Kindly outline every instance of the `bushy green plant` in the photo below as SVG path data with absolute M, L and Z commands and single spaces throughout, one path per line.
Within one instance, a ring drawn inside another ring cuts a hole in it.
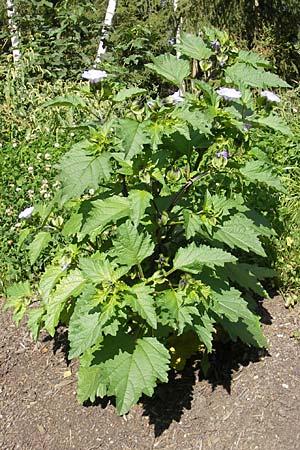
M 46 329 L 52 337 L 60 322 L 68 326 L 70 346 L 69 358 L 79 358 L 78 396 L 79 402 L 107 395 L 116 396 L 117 412 L 124 415 L 143 394 L 151 396 L 158 380 L 165 382 L 171 367 L 182 367 L 186 359 L 202 348 L 204 369 L 207 353 L 212 352 L 214 335 L 223 329 L 232 340 L 240 339 L 248 345 L 263 347 L 267 345 L 255 309 L 254 295 L 267 295 L 260 281 L 275 274 L 263 264 L 267 256 L 263 245 L 274 233 L 255 201 L 256 194 L 267 189 L 285 191 L 272 164 L 251 151 L 253 133 L 256 128 L 275 130 L 290 136 L 291 131 L 276 113 L 277 96 L 265 88 L 288 87 L 286 83 L 270 71 L 269 63 L 254 53 L 229 49 L 225 65 L 218 60 L 223 33 L 206 29 L 206 42 L 198 36 L 183 33 L 177 47 L 182 56 L 178 59 L 170 53 L 155 57 L 146 67 L 175 87 L 173 94 L 164 98 L 149 98 L 146 91 L 134 86 L 114 92 L 114 75 L 101 73 L 102 81 L 90 85 L 100 102 L 101 120 L 90 124 L 83 139 L 62 157 L 58 167 L 61 186 L 51 203 L 38 205 L 23 214 L 28 227 L 30 264 L 47 259 L 47 264 L 37 285 L 31 287 L 27 280 L 13 285 L 7 291 L 7 307 L 13 307 L 17 323 L 27 312 L 29 326 L 36 340 L 41 329 Z M 191 76 L 191 58 L 199 62 L 198 78 Z M 31 307 L 32 297 L 39 298 L 39 307 Z M 62 98 L 52 100 L 52 104 L 64 103 Z

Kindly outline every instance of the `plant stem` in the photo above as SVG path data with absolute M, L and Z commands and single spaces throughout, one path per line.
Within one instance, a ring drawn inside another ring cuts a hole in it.
M 170 212 L 176 204 L 181 198 L 184 194 L 188 192 L 192 185 L 203 177 L 210 173 L 210 169 L 206 171 L 196 175 L 188 181 L 185 185 L 175 196 L 170 205 L 167 209 L 167 212 Z
M 138 264 L 137 265 L 140 279 L 142 280 L 146 279 L 145 278 L 141 264 L 140 263 Z

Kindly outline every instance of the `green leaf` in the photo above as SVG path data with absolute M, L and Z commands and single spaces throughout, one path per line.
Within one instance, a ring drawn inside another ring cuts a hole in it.
M 200 61 L 209 58 L 213 53 L 211 49 L 207 47 L 201 37 L 191 34 L 186 33 L 182 32 L 180 36 L 180 42 L 174 46 L 181 53 L 192 58 Z
M 31 265 L 33 265 L 39 256 L 43 249 L 45 249 L 51 239 L 51 234 L 48 232 L 44 232 L 42 231 L 37 234 L 32 242 L 29 246 L 29 257 Z
M 79 265 L 82 272 L 85 277 L 90 281 L 97 285 L 100 283 L 105 282 L 114 283 L 122 276 L 127 272 L 127 268 L 118 268 L 117 263 L 108 261 L 106 254 L 95 254 L 91 257 L 83 257 L 79 258 Z
M 179 249 L 176 254 L 173 263 L 174 269 L 177 269 L 196 274 L 202 270 L 202 266 L 205 265 L 210 267 L 217 266 L 224 266 L 224 264 L 228 262 L 233 262 L 237 259 L 232 255 L 218 248 L 213 248 L 205 245 L 201 245 L 198 247 L 193 243 L 188 246 L 188 247 Z
M 263 334 L 260 323 L 259 318 L 253 315 L 252 319 L 240 319 L 236 322 L 232 322 L 225 317 L 219 320 L 220 325 L 227 331 L 231 340 L 235 342 L 239 338 L 243 342 L 248 345 L 253 346 L 259 348 L 267 348 L 268 344 Z
M 272 67 L 270 62 L 263 58 L 257 53 L 250 51 L 240 50 L 237 59 L 237 61 L 242 62 L 246 64 L 251 65 L 254 67 L 258 67 L 259 66 L 267 68 L 271 68 Z
M 119 130 L 118 134 L 122 142 L 123 148 L 125 152 L 125 160 L 129 161 L 135 156 L 143 152 L 143 146 L 149 142 L 148 134 L 145 131 L 145 127 L 143 123 L 138 122 L 134 120 L 125 118 L 119 120 Z
M 51 291 L 62 275 L 63 275 L 64 271 L 61 266 L 48 266 L 46 270 L 42 276 L 41 277 L 39 284 L 39 289 L 40 295 L 43 301 L 47 301 L 49 297 Z
M 268 72 L 264 71 L 263 67 L 256 68 L 244 63 L 238 62 L 226 69 L 225 73 L 233 82 L 237 84 L 242 83 L 248 86 L 261 88 L 276 87 L 289 87 L 291 86 L 275 74 Z
M 15 283 L 8 287 L 7 292 L 7 299 L 3 307 L 4 312 L 5 311 L 10 308 L 14 309 L 13 315 L 13 319 L 17 326 L 22 318 L 23 318 L 28 306 L 30 302 L 30 298 L 32 294 L 29 282 L 27 281 L 23 282 Z
M 118 258 L 118 263 L 125 265 L 129 268 L 135 265 L 138 265 L 146 258 L 153 254 L 154 249 L 154 245 L 151 239 L 150 235 L 143 233 L 139 234 L 136 227 L 128 220 L 127 222 L 123 224 L 118 227 L 117 235 L 117 239 L 113 240 L 113 248 L 110 254 Z
M 179 59 L 175 56 L 170 54 L 165 54 L 153 58 L 153 63 L 146 64 L 146 66 L 172 83 L 179 87 L 182 83 L 184 79 L 190 75 L 190 67 L 188 61 Z
M 123 102 L 123 101 L 146 92 L 146 91 L 147 90 L 136 87 L 130 87 L 132 88 L 127 88 L 121 89 L 118 93 L 118 94 L 113 97 L 113 101 L 118 102 Z
M 133 286 L 129 290 L 124 292 L 124 298 L 127 304 L 131 307 L 133 311 L 137 312 L 152 328 L 156 329 L 157 325 L 156 312 L 154 307 L 153 290 L 150 286 L 148 286 L 143 283 L 140 283 Z
M 162 294 L 158 296 L 157 301 L 157 305 L 161 307 L 160 322 L 164 325 L 169 325 L 178 330 L 179 335 L 183 333 L 185 326 L 193 324 L 193 315 L 199 315 L 197 308 L 188 304 L 186 306 L 184 303 L 184 299 L 181 293 L 175 290 L 167 289 Z
M 94 365 L 90 367 L 80 367 L 78 373 L 78 385 L 77 394 L 78 402 L 82 404 L 85 400 L 89 399 L 94 403 L 96 396 L 102 398 L 106 395 L 106 384 L 102 382 L 103 378 L 103 367 Z
M 110 197 L 103 200 L 97 200 L 92 203 L 92 210 L 89 215 L 81 231 L 86 234 L 98 230 L 101 232 L 104 227 L 111 222 L 116 222 L 117 220 L 130 215 L 131 209 L 131 203 L 128 197 L 123 197 L 115 195 Z
M 232 248 L 238 247 L 248 252 L 252 251 L 257 254 L 263 256 L 267 256 L 263 248 L 261 243 L 258 238 L 258 234 L 254 227 L 253 222 L 242 214 L 238 213 L 231 217 L 230 220 L 224 222 L 222 226 L 214 233 L 213 237 L 217 240 L 226 244 Z
M 252 320 L 253 314 L 250 310 L 246 301 L 241 298 L 241 293 L 237 290 L 231 287 L 230 290 L 220 290 L 220 292 L 213 291 L 213 301 L 212 310 L 220 316 L 224 316 L 232 322 L 238 322 L 239 318 Z
M 247 162 L 244 167 L 240 168 L 242 175 L 252 182 L 256 182 L 256 181 L 267 184 L 269 186 L 278 190 L 278 191 L 285 192 L 285 190 L 276 174 L 275 174 L 272 166 L 263 161 L 257 160 L 253 160 Z
M 136 227 L 137 226 L 138 226 L 145 213 L 145 210 L 148 208 L 153 197 L 150 193 L 144 190 L 131 190 L 129 193 L 129 198 L 131 202 L 131 219 Z
M 170 357 L 168 351 L 156 338 L 146 337 L 137 340 L 137 344 L 132 354 L 125 352 L 121 352 L 112 360 L 108 360 L 103 367 L 108 386 L 107 395 L 116 395 L 116 401 L 117 411 L 119 415 L 123 415 L 127 413 L 132 406 L 136 404 L 142 394 L 152 396 L 156 385 L 157 379 L 166 383 L 168 379 L 167 374 Z
M 44 307 L 41 307 L 37 308 L 31 309 L 27 311 L 28 319 L 28 320 L 27 324 L 32 334 L 34 340 L 37 341 L 39 334 L 44 322 L 45 309 Z
M 77 234 L 80 230 L 82 223 L 82 214 L 78 213 L 75 213 L 71 215 L 71 217 L 66 222 L 62 230 L 62 234 L 64 237 L 73 236 Z
M 45 328 L 52 337 L 55 333 L 55 328 L 59 322 L 60 315 L 64 307 L 66 302 L 69 298 L 78 296 L 83 289 L 84 285 L 86 281 L 79 270 L 73 270 L 64 278 L 61 281 L 57 286 L 55 291 L 50 297 L 48 301 L 46 306 L 47 310 L 45 320 Z
M 241 264 L 228 264 L 224 269 L 226 273 L 228 278 L 237 283 L 245 289 L 249 289 L 262 297 L 268 297 L 268 294 L 259 281 L 259 278 L 262 279 L 269 277 L 273 277 L 277 274 L 271 269 L 260 267 L 256 265 L 252 265 L 240 263 Z
M 99 322 L 100 312 L 93 312 L 95 305 L 93 300 L 96 290 L 94 286 L 87 286 L 81 296 L 77 299 L 74 310 L 69 323 L 68 338 L 70 343 L 69 360 L 77 357 L 89 348 L 96 344 L 102 333 L 102 330 L 99 326 Z
M 63 203 L 72 198 L 78 197 L 84 193 L 86 189 L 90 188 L 97 189 L 100 181 L 109 181 L 111 171 L 110 154 L 108 153 L 103 153 L 98 155 L 93 152 L 94 145 L 88 141 L 83 141 L 74 145 L 71 150 L 64 155 L 61 160 L 58 167 L 59 173 L 59 177 L 62 182 L 62 201 Z
M 269 116 L 265 117 L 260 117 L 251 121 L 251 122 L 261 126 L 270 128 L 283 134 L 290 137 L 293 137 L 293 134 L 291 130 L 285 122 L 278 116 L 274 114 L 270 114 Z
M 193 328 L 197 334 L 199 339 L 206 347 L 208 351 L 208 352 L 212 352 L 212 346 L 213 336 L 216 330 L 215 331 L 214 324 L 215 320 L 206 313 L 208 312 L 202 312 L 201 316 L 196 317 L 193 324 Z
M 202 112 L 197 110 L 193 111 L 186 109 L 182 109 L 178 110 L 175 110 L 172 116 L 177 117 L 184 121 L 188 122 L 192 127 L 194 129 L 205 135 L 211 134 L 211 130 L 213 117 L 209 117 L 208 114 Z
M 81 109 L 87 108 L 87 105 L 81 97 L 74 95 L 68 95 L 64 96 L 58 96 L 53 99 L 46 102 L 41 106 L 47 107 L 52 106 L 65 106 L 69 107 L 71 106 L 77 108 L 83 108 Z
M 183 210 L 184 225 L 185 229 L 186 238 L 189 239 L 194 236 L 201 231 L 202 221 L 198 214 L 196 214 L 189 210 Z

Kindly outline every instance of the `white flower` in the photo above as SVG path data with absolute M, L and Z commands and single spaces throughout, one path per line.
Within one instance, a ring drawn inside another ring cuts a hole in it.
M 102 79 L 107 77 L 107 72 L 105 71 L 94 69 L 89 69 L 91 70 L 84 71 L 82 75 L 82 78 L 89 80 L 92 83 L 97 83 L 101 81 Z
M 261 96 L 264 97 L 270 102 L 280 103 L 281 100 L 280 99 L 277 95 L 270 91 L 266 90 L 261 92 Z
M 12 147 L 15 148 L 16 148 L 18 144 L 15 142 L 13 142 Z
M 51 154 L 50 153 L 46 153 L 44 156 L 45 160 L 50 160 L 51 158 Z
M 60 146 L 61 145 L 57 142 L 55 142 L 54 145 L 55 148 L 59 148 Z
M 177 91 L 173 94 L 168 97 L 175 105 L 180 103 L 184 101 L 184 98 L 182 98 L 179 90 Z
M 29 207 L 25 209 L 18 215 L 19 220 L 20 219 L 24 219 L 23 218 L 25 219 L 30 218 L 34 210 L 34 207 Z
M 29 166 L 27 170 L 28 170 L 28 172 L 32 174 L 34 171 L 34 167 L 33 166 Z
M 241 92 L 233 88 L 221 87 L 223 88 L 220 88 L 216 91 L 219 95 L 223 97 L 227 100 L 232 100 L 241 98 L 242 94 Z

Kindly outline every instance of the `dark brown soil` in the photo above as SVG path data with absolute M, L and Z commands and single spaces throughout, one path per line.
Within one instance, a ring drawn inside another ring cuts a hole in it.
M 76 400 L 76 363 L 68 366 L 65 356 L 66 337 L 64 333 L 58 334 L 54 340 L 44 337 L 35 345 L 24 325 L 17 329 L 12 322 L 10 313 L 0 314 L 0 450 L 44 450 L 146 450 L 150 449 L 203 450 L 300 450 L 300 307 L 287 311 L 280 296 L 264 301 L 262 307 L 265 334 L 270 345 L 269 354 L 246 348 L 239 344 L 220 346 L 213 355 L 210 379 L 203 380 L 196 364 L 191 364 L 181 376 L 171 374 L 169 385 L 161 385 L 157 388 L 153 399 L 146 398 L 125 417 L 117 417 L 114 406 L 109 400 L 86 406 L 79 406 Z

